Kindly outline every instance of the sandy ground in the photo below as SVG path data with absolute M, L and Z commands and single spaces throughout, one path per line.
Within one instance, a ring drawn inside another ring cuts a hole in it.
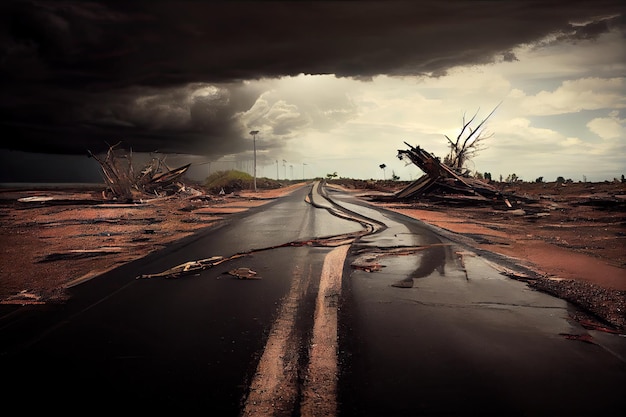
M 264 204 L 301 186 L 297 184 L 275 190 L 244 191 L 224 196 L 210 196 L 193 190 L 170 197 L 123 205 L 106 203 L 98 189 L 57 189 L 35 190 L 0 189 L 0 304 L 63 302 L 67 286 L 144 256 L 173 242 L 216 224 L 231 214 Z M 473 240 L 476 247 L 511 257 L 536 272 L 542 278 L 529 281 L 529 285 L 576 303 L 590 312 L 591 316 L 576 318 L 596 327 L 622 332 L 626 323 L 626 254 L 624 242 L 626 235 L 626 218 L 621 200 L 626 193 L 624 185 L 585 184 L 583 188 L 567 193 L 547 185 L 542 189 L 532 191 L 535 200 L 524 198 L 523 210 L 504 210 L 491 207 L 463 207 L 431 203 L 406 203 L 371 201 L 371 192 L 362 190 L 347 190 L 377 205 L 396 211 Z M 607 198 L 618 203 L 606 206 Z M 520 196 L 530 190 L 516 190 Z

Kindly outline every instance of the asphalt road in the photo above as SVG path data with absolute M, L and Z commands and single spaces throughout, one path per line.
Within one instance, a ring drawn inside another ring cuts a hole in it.
M 569 319 L 570 304 L 533 290 L 499 273 L 491 262 L 504 262 L 473 251 L 461 241 L 439 234 L 421 222 L 363 205 L 344 193 L 318 188 L 317 183 L 264 206 L 233 217 L 231 222 L 73 288 L 71 301 L 61 306 L 27 306 L 0 318 L 0 367 L 4 384 L 2 395 L 4 405 L 16 404 L 23 412 L 116 412 L 203 413 L 222 416 L 257 415 L 331 415 L 348 416 L 443 415 L 624 415 L 626 379 L 624 337 L 588 332 Z M 176 277 L 151 276 L 192 261 L 211 260 Z M 238 268 L 253 270 L 257 279 L 241 279 L 227 273 Z
M 416 245 L 425 248 L 409 256 L 393 256 L 381 258 L 384 267 L 373 273 L 354 268 L 344 282 L 340 337 L 340 351 L 342 367 L 339 388 L 342 416 L 626 416 L 626 337 L 586 330 L 570 318 L 574 308 L 563 300 L 532 290 L 522 282 L 508 278 L 500 273 L 502 267 L 515 269 L 516 265 L 495 255 L 476 251 L 454 236 L 451 240 L 400 215 L 361 208 L 338 195 L 335 199 L 344 206 L 393 226 L 355 242 L 348 263 L 366 254 L 380 254 L 382 248 L 392 249 L 399 242 L 405 246 Z

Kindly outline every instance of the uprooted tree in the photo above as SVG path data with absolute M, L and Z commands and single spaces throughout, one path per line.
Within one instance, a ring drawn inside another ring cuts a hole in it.
M 494 113 L 501 103 L 499 103 L 476 127 L 471 127 L 478 113 L 478 110 L 467 122 L 465 114 L 463 116 L 463 121 L 461 130 L 455 140 L 450 139 L 447 135 L 444 135 L 450 146 L 450 153 L 444 159 L 444 163 L 452 169 L 460 173 L 464 173 L 466 163 L 478 154 L 480 150 L 484 149 L 484 141 L 492 137 L 494 135 L 486 132 L 484 128 L 487 121 Z
M 131 201 L 147 197 L 158 197 L 174 193 L 185 187 L 180 180 L 191 164 L 185 165 L 175 169 L 170 169 L 165 162 L 165 158 L 158 158 L 154 157 L 140 169 L 136 171 L 133 162 L 132 150 L 128 153 L 120 149 L 115 149 L 121 144 L 110 146 L 103 159 L 88 151 L 89 156 L 95 159 L 100 164 L 107 189 L 104 191 L 105 198 L 124 201 Z
M 398 150 L 398 159 L 407 159 L 423 171 L 424 175 L 395 194 L 393 198 L 402 199 L 412 199 L 428 195 L 433 198 L 469 202 L 493 201 L 494 198 L 503 199 L 507 206 L 511 206 L 508 200 L 502 196 L 498 190 L 488 183 L 469 176 L 469 172 L 464 165 L 481 150 L 484 140 L 492 136 L 485 134 L 483 128 L 486 122 L 499 105 L 492 110 L 490 114 L 475 127 L 470 126 L 476 118 L 476 114 L 467 121 L 463 117 L 463 124 L 460 132 L 455 141 L 446 136 L 452 150 L 442 161 L 419 146 L 414 147 L 405 142 L 409 149 L 405 150 Z

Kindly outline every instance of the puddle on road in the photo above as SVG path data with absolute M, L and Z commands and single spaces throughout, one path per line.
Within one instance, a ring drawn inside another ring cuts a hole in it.
M 442 276 L 446 275 L 446 269 L 451 269 L 462 272 L 467 280 L 468 278 L 464 257 L 469 255 L 469 252 L 452 251 L 452 243 L 439 243 L 429 245 L 405 247 L 379 248 L 364 248 L 357 251 L 355 260 L 351 264 L 351 268 L 369 272 L 381 271 L 386 266 L 381 263 L 381 259 L 390 257 L 399 258 L 406 257 L 402 260 L 395 260 L 394 264 L 402 270 L 407 270 L 406 277 L 391 284 L 391 286 L 401 288 L 411 288 L 415 285 L 413 280 L 429 276 L 435 272 Z

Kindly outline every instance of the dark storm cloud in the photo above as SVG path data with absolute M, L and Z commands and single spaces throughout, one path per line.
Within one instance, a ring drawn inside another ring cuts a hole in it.
M 247 80 L 303 74 L 328 74 L 365 79 L 379 74 L 441 76 L 454 66 L 516 59 L 510 50 L 521 43 L 533 43 L 552 33 L 571 39 L 589 39 L 604 33 L 614 24 L 623 24 L 623 19 L 597 19 L 623 13 L 619 1 L 480 1 L 430 1 L 252 2 L 153 1 L 103 2 L 8 1 L 0 5 L 0 126 L 10 139 L 1 145 L 9 149 L 57 153 L 84 153 L 86 149 L 103 150 L 105 142 L 127 141 L 136 151 L 154 151 L 214 155 L 234 153 L 244 149 L 247 133 L 234 116 L 248 111 L 258 99 L 241 82 Z M 277 133 L 285 133 L 305 124 L 307 119 L 290 103 L 283 103 L 271 112 Z

